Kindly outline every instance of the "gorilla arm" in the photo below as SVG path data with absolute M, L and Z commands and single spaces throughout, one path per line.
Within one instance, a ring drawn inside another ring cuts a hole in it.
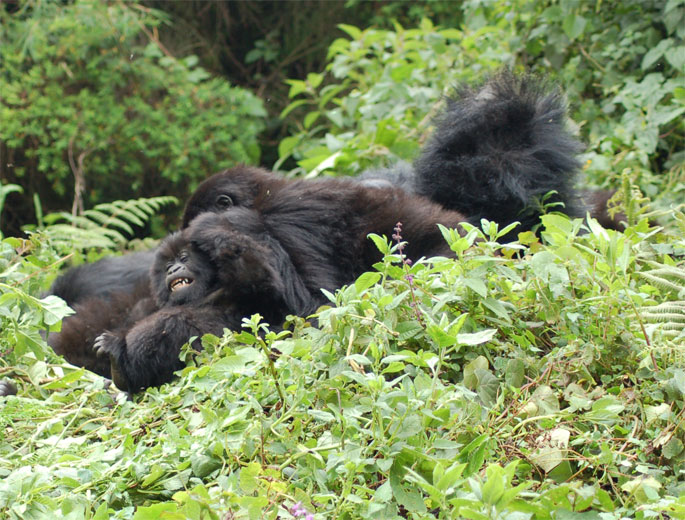
M 112 379 L 119 389 L 134 392 L 152 386 L 158 386 L 172 379 L 174 371 L 181 369 L 184 365 L 179 358 L 181 348 L 190 338 L 209 333 L 221 336 L 225 327 L 235 328 L 240 325 L 240 317 L 232 315 L 221 307 L 207 301 L 200 305 L 184 305 L 161 309 L 140 321 L 127 331 L 102 333 L 96 338 L 93 349 L 98 357 L 108 356 L 111 364 Z M 201 348 L 197 338 L 192 344 L 195 349 Z M 214 299 L 217 295 L 213 295 L 207 300 Z
M 192 220 L 186 232 L 195 247 L 207 254 L 216 267 L 220 285 L 226 291 L 228 299 L 232 299 L 246 314 L 260 313 L 270 324 L 278 326 L 288 314 L 306 315 L 314 311 L 318 306 L 282 245 L 263 229 L 258 212 L 250 209 L 236 207 L 221 213 L 205 213 Z

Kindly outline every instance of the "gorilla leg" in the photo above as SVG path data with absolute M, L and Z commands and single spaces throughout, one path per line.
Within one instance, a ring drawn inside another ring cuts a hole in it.
M 88 298 L 109 298 L 112 294 L 117 293 L 134 291 L 139 285 L 148 283 L 149 271 L 154 259 L 155 251 L 145 251 L 126 254 L 122 256 L 104 258 L 96 262 L 72 267 L 58 277 L 48 291 L 46 295 L 56 295 L 66 301 L 69 306 L 73 306 Z
M 102 332 L 106 330 L 125 329 L 140 319 L 154 312 L 157 308 L 154 302 L 150 297 L 150 292 L 147 284 L 142 284 L 134 288 L 129 292 L 120 292 L 112 294 L 107 297 L 92 297 L 84 299 L 74 306 L 75 314 L 67 317 L 63 320 L 61 332 L 48 334 L 47 342 L 56 353 L 62 355 L 70 363 L 77 366 L 83 366 L 89 370 L 106 377 L 110 377 L 110 369 L 109 362 L 95 356 L 92 349 L 95 338 Z

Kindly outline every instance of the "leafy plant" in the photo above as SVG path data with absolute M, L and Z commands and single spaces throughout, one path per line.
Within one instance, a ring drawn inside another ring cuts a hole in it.
M 0 59 L 4 65 L 0 81 L 0 139 L 8 159 L 3 167 L 3 178 L 21 184 L 29 198 L 36 192 L 47 209 L 71 206 L 75 214 L 87 206 L 110 200 L 129 199 L 134 192 L 146 196 L 170 193 L 184 197 L 209 173 L 240 163 L 258 163 L 260 151 L 256 135 L 263 129 L 265 112 L 261 101 L 248 91 L 234 87 L 199 67 L 197 56 L 176 58 L 155 37 L 157 25 L 170 22 L 159 12 L 135 3 L 113 2 L 22 0 L 15 9 L 0 9 Z
M 685 253 L 685 215 L 678 209 L 659 215 L 664 227 L 654 227 L 632 180 L 652 196 L 661 191 L 680 194 L 677 142 L 679 137 L 677 73 L 665 54 L 682 45 L 681 2 L 584 2 L 464 1 L 467 25 L 458 31 L 437 29 L 427 21 L 417 30 L 348 30 L 351 39 L 337 43 L 331 60 L 345 76 L 315 75 L 291 87 L 304 119 L 297 140 L 283 144 L 283 154 L 300 160 L 300 173 L 319 174 L 333 166 L 347 174 L 386 157 L 410 158 L 427 129 L 426 118 L 445 83 L 426 71 L 476 76 L 506 56 L 535 68 L 555 63 L 584 119 L 576 117 L 592 144 L 588 176 L 602 183 L 621 170 L 621 205 L 630 218 L 624 233 L 552 213 L 544 215 L 538 235 L 521 234 L 516 244 L 497 243 L 508 231 L 486 221 L 461 231 L 442 229 L 455 257 L 406 262 L 400 228 L 393 237 L 370 236 L 384 256 L 372 271 L 334 293 L 314 318 L 293 317 L 276 333 L 256 315 L 245 320 L 241 330 L 203 339 L 204 351 L 183 350 L 187 365 L 173 382 L 128 399 L 97 376 L 62 362 L 46 347 L 39 331 L 55 326 L 66 309 L 37 297 L 58 257 L 43 233 L 0 241 L 0 374 L 18 381 L 19 395 L 0 398 L 0 515 L 9 518 L 258 518 L 415 519 L 488 518 L 542 520 L 577 517 L 642 519 L 685 516 L 685 429 L 685 369 L 682 336 L 682 283 Z M 655 149 L 624 128 L 639 112 L 659 129 Z M 659 71 L 651 106 L 628 103 L 629 98 L 649 101 L 643 80 Z M 652 53 L 665 60 L 660 71 L 645 56 L 665 36 L 671 40 Z M 402 79 L 389 97 L 393 73 Z M 410 85 L 417 111 L 401 85 Z M 388 121 L 388 110 L 401 119 Z
M 147 198 L 99 204 L 93 208 L 86 210 L 80 215 L 75 215 L 65 212 L 52 213 L 44 216 L 43 220 L 46 226 L 43 230 L 44 236 L 48 238 L 53 246 L 61 251 L 72 250 L 83 250 L 94 248 L 116 249 L 124 245 L 134 234 L 133 226 L 142 227 L 163 207 L 172 204 L 177 204 L 177 198 L 168 196 Z
M 645 328 L 641 309 L 678 303 L 670 288 L 642 276 L 660 262 L 680 271 L 682 260 L 664 253 L 662 235 L 650 232 L 646 219 L 620 233 L 589 225 L 581 235 L 582 222 L 551 214 L 544 219 L 543 241 L 516 245 L 521 254 L 515 258 L 489 235 L 507 231 L 470 227 L 465 237 L 445 231 L 457 258 L 404 263 L 400 238 L 373 237 L 385 256 L 373 272 L 331 295 L 331 306 L 320 309 L 317 326 L 293 317 L 287 330 L 276 334 L 256 316 L 245 320 L 243 330 L 227 333 L 224 338 L 204 337 L 204 352 L 185 351 L 188 365 L 174 382 L 129 399 L 103 387 L 101 378 L 53 360 L 10 372 L 21 379 L 20 396 L 4 398 L 0 419 L 6 434 L 0 442 L 0 511 L 9 518 L 70 513 L 78 517 L 155 518 L 162 513 L 190 518 L 297 518 L 301 514 L 322 518 L 508 518 L 553 519 L 555 511 L 647 518 L 661 512 L 675 517 L 682 508 L 683 432 L 678 419 L 683 407 L 685 371 L 667 351 L 649 348 L 659 337 L 658 329 Z M 685 247 L 681 236 L 668 241 L 679 252 Z
M 328 169 L 351 175 L 379 162 L 393 164 L 400 160 L 411 160 L 416 154 L 430 121 L 430 114 L 434 113 L 442 95 L 447 94 L 457 79 L 472 80 L 479 76 L 467 66 L 470 53 L 461 30 L 437 28 L 425 18 L 418 28 L 406 29 L 396 24 L 395 30 L 368 29 L 363 30 L 347 25 L 339 26 L 350 37 L 337 39 L 329 48 L 329 63 L 326 73 L 309 73 L 305 79 L 288 80 L 292 102 L 282 113 L 283 118 L 293 112 L 298 114 L 298 133 L 281 141 L 278 167 L 291 157 L 297 159 L 299 167 L 292 172 L 315 176 Z M 496 61 L 479 54 L 482 66 L 493 69 Z M 501 58 L 505 63 L 510 61 L 505 52 Z M 475 50 L 475 41 L 471 41 L 471 50 Z

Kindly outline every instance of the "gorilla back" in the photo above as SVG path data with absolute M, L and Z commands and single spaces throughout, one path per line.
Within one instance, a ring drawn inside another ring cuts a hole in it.
M 584 217 L 586 211 L 602 213 L 592 204 L 583 204 L 574 186 L 580 165 L 577 155 L 584 146 L 566 129 L 566 108 L 562 94 L 540 79 L 530 76 L 516 76 L 504 70 L 478 87 L 461 86 L 447 101 L 447 107 L 437 120 L 435 130 L 411 169 L 406 166 L 364 172 L 360 178 L 367 183 L 383 180 L 428 198 L 467 216 L 470 222 L 477 225 L 483 217 L 498 223 L 502 227 L 518 220 L 521 224 L 509 238 L 515 238 L 516 233 L 534 228 L 542 212 L 541 198 L 550 191 L 556 194 L 545 202 L 561 202 L 563 206 L 555 205 L 553 209 L 575 217 Z

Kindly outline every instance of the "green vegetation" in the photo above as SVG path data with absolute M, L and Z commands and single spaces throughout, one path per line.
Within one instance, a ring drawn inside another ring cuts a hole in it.
M 0 61 L 3 67 L 0 76 L 0 140 L 5 158 L 1 171 L 3 182 L 23 185 L 29 205 L 34 192 L 48 210 L 70 207 L 74 213 L 92 204 L 130 197 L 132 192 L 152 196 L 168 194 L 185 198 L 208 173 L 240 163 L 258 164 L 260 151 L 256 135 L 265 127 L 263 102 L 248 91 L 232 86 L 224 79 L 214 77 L 197 65 L 197 56 L 172 57 L 154 36 L 157 25 L 165 21 L 160 13 L 135 4 L 81 1 L 72 3 L 32 0 L 21 3 L 20 11 L 10 14 L 0 8 Z
M 12 519 L 287 519 L 291 518 L 536 520 L 685 518 L 685 235 L 683 146 L 685 1 L 538 2 L 473 0 L 462 4 L 463 26 L 441 28 L 424 19 L 417 27 L 372 28 L 342 27 L 346 36 L 331 43 L 327 68 L 290 81 L 291 102 L 283 115 L 295 130 L 279 144 L 280 164 L 294 175 L 347 174 L 413 157 L 430 130 L 430 118 L 451 83 L 479 78 L 503 64 L 551 76 L 567 90 L 573 118 L 588 145 L 585 173 L 590 183 L 621 188 L 616 199 L 631 221 L 623 233 L 548 213 L 537 236 L 521 234 L 517 243 L 503 246 L 496 239 L 507 232 L 487 222 L 464 237 L 444 229 L 456 257 L 407 264 L 398 243 L 385 237 L 371 237 L 386 257 L 374 270 L 334 294 L 316 319 L 291 318 L 287 332 L 273 333 L 255 316 L 222 338 L 205 337 L 203 353 L 184 352 L 188 365 L 174 382 L 127 399 L 98 376 L 65 363 L 48 348 L 39 332 L 56 328 L 69 310 L 58 298 L 39 299 L 69 247 L 92 258 L 113 245 L 93 241 L 108 238 L 117 245 L 171 198 L 109 203 L 102 197 L 90 213 L 42 217 L 29 237 L 0 239 L 0 375 L 17 381 L 19 395 L 0 398 L 0 517 Z M 87 184 L 125 173 L 129 189 L 142 179 L 149 157 L 164 164 L 165 179 L 187 185 L 214 170 L 230 143 L 257 161 L 256 135 L 261 119 L 258 98 L 200 73 L 194 88 L 186 87 L 198 67 L 185 60 L 164 61 L 146 41 L 131 63 L 101 51 L 114 45 L 85 26 L 106 19 L 123 34 L 159 23 L 163 16 L 130 3 L 24 3 L 19 15 L 4 13 L 1 88 L 11 84 L 37 99 L 32 104 L 2 101 L 1 141 L 14 147 L 17 166 L 31 164 L 57 187 L 73 173 L 65 165 L 71 135 L 86 136 L 79 150 L 93 149 Z M 125 97 L 94 100 L 94 90 L 73 93 L 63 62 L 80 86 L 98 59 L 106 61 L 98 70 L 124 89 Z M 190 102 L 190 97 L 242 95 L 237 111 L 226 112 Z M 0 208 L 22 188 L 32 193 L 24 178 L 1 177 Z M 226 135 L 209 141 L 187 129 L 222 123 Z M 182 134 L 205 152 L 180 165 Z M 113 115 L 128 103 L 141 111 L 134 121 Z M 63 242 L 71 222 L 82 229 L 77 242 Z M 29 68 L 21 49 L 42 49 Z M 141 149 L 125 140 L 133 135 L 148 139 Z M 55 31 L 29 31 L 40 19 Z M 166 102 L 157 99 L 160 77 L 164 78 Z M 4 133 L 9 123 L 28 130 Z M 50 47 L 39 41 L 55 34 Z

